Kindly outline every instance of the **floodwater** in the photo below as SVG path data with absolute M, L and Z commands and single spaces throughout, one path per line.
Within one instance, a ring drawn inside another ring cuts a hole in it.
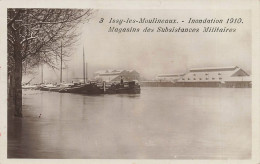
M 154 88 L 147 88 L 143 87 L 140 95 L 98 95 L 92 96 L 64 93 L 58 93 L 42 91 L 23 90 L 23 110 L 24 118 L 19 118 L 9 117 L 8 126 L 8 158 L 74 158 L 103 159 L 200 159 L 246 159 L 251 158 L 251 89 L 245 88 Z

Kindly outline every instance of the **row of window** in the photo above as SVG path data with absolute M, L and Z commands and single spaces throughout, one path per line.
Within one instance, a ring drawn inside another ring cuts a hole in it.
M 209 78 L 205 78 L 205 80 L 209 80 Z M 219 80 L 223 80 L 222 79 L 220 76 Z M 192 80 L 189 78 L 187 78 L 187 80 Z M 202 80 L 202 78 L 199 78 L 197 79 Z M 185 80 L 185 78 L 182 78 L 182 80 Z M 193 80 L 196 80 L 196 78 L 193 78 Z M 212 78 L 212 80 L 215 80 L 215 78 Z
M 205 73 L 205 75 L 208 75 L 208 73 Z M 218 73 L 218 75 L 221 75 L 221 73 Z M 196 76 L 196 74 L 193 74 L 193 76 Z

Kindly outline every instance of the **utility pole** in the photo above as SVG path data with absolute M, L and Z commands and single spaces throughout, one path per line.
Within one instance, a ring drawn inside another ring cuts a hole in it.
M 60 73 L 60 83 L 62 83 L 62 40 L 61 42 L 61 62 L 60 66 L 61 64 Z

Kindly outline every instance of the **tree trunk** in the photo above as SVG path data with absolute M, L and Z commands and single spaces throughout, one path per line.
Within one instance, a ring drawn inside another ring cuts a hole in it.
M 18 117 L 22 117 L 22 53 L 21 55 L 22 47 L 21 42 L 23 38 L 22 36 L 23 28 L 20 28 L 19 23 L 17 24 L 16 25 L 15 20 L 19 20 L 21 18 L 21 14 L 24 10 L 17 9 L 15 15 L 14 15 L 12 20 L 8 24 L 8 33 L 12 34 L 13 38 L 12 48 L 8 48 L 8 51 L 12 50 L 12 52 L 8 52 L 8 55 L 12 55 L 12 59 L 14 60 L 14 64 L 11 66 L 14 68 L 11 68 L 9 76 L 9 86 L 8 95 L 9 93 L 8 102 L 8 109 L 9 107 L 8 113 Z
M 21 117 L 22 117 L 22 57 L 20 53 L 21 47 L 21 46 L 18 41 L 15 45 L 16 45 L 14 49 L 14 69 L 11 73 L 10 82 L 10 96 L 11 94 L 10 101 L 11 105 L 10 105 L 12 108 L 14 116 Z
M 13 81 L 13 77 L 11 73 L 9 73 L 8 78 L 8 116 L 14 115 L 13 111 L 14 111 L 13 95 L 13 88 L 11 86 L 13 85 L 11 84 Z
M 13 77 L 14 82 L 12 84 L 11 82 L 13 94 L 13 100 L 12 100 L 14 104 L 14 116 L 21 117 L 22 117 L 22 61 L 18 59 L 18 60 L 15 61 L 15 65 L 14 78 Z

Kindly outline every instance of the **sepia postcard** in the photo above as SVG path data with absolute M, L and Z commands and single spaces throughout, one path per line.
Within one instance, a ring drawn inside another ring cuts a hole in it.
M 259 98 L 260 94 L 259 13 L 260 4 L 258 0 L 238 1 L 138 1 L 68 1 L 1 0 L 0 45 L 1 52 L 0 75 L 1 88 L 0 117 L 0 164 L 19 163 L 126 163 L 136 164 L 141 163 L 245 163 L 260 164 L 260 104 Z

